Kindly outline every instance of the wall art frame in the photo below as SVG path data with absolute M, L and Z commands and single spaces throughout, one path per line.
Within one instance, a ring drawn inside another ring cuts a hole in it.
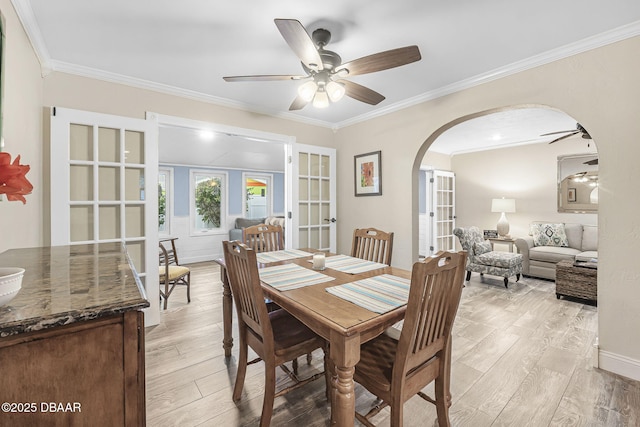
M 373 196 L 382 195 L 382 181 L 381 158 L 381 150 L 354 156 L 354 174 L 355 196 Z

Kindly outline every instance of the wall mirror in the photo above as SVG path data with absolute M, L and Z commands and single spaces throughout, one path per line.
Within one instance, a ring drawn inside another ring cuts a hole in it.
M 558 212 L 579 213 L 597 213 L 598 207 L 598 193 L 599 189 L 598 176 L 598 158 L 597 154 L 580 154 L 576 155 L 558 156 Z

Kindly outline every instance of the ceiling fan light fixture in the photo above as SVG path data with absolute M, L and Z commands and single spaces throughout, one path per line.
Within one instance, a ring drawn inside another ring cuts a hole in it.
M 318 90 L 315 95 L 313 99 L 313 106 L 316 108 L 327 108 L 329 105 L 329 98 L 326 91 L 322 90 Z
M 310 102 L 314 97 L 318 88 L 317 84 L 313 81 L 309 81 L 299 86 L 298 91 L 299 96 L 306 101 Z
M 332 102 L 336 102 L 340 100 L 344 96 L 346 91 L 343 83 L 335 82 L 336 81 L 331 81 L 326 85 L 326 89 L 328 96 Z

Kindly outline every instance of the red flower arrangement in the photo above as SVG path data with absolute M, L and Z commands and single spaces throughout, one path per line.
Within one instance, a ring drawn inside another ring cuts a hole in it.
M 21 201 L 24 205 L 27 201 L 23 196 L 31 193 L 33 186 L 25 176 L 30 169 L 30 165 L 20 165 L 20 155 L 17 156 L 11 164 L 11 154 L 4 152 L 0 152 L 0 194 L 6 194 L 8 201 Z

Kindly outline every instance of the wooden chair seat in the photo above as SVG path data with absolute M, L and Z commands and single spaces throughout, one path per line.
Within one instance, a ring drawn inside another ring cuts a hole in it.
M 168 268 L 168 279 L 170 282 L 178 279 L 190 273 L 190 268 L 182 266 L 177 266 L 169 265 Z M 159 266 L 160 283 L 164 283 L 165 279 L 165 266 Z
M 292 360 L 297 357 L 309 353 L 318 348 L 323 347 L 324 341 L 298 320 L 283 309 L 279 309 L 268 313 L 273 331 L 274 345 L 274 350 L 277 360 L 281 360 L 284 362 Z M 259 339 L 258 335 L 253 335 Z M 249 330 L 250 334 L 253 331 Z
M 385 401 L 390 401 L 390 396 L 394 364 L 396 362 L 398 346 L 398 340 L 390 336 L 390 334 L 385 333 L 377 338 L 364 344 L 361 348 L 361 357 L 354 374 L 354 380 L 359 383 L 366 381 L 368 389 L 374 394 Z M 416 373 L 425 369 L 430 364 L 428 372 L 419 372 L 423 375 L 434 378 L 440 367 L 438 358 L 432 357 L 420 366 L 413 369 L 407 373 L 407 382 L 410 383 Z M 418 391 L 414 391 L 409 397 L 415 395 Z

